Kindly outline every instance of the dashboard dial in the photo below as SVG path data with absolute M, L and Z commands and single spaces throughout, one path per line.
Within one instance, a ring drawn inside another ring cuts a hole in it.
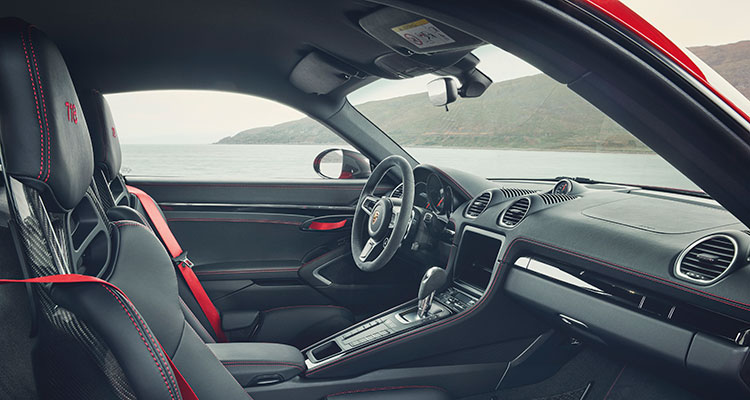
M 560 181 L 554 186 L 554 187 L 552 191 L 553 194 L 569 194 L 571 191 L 573 186 L 571 181 L 567 180 L 568 179 L 564 179 Z
M 426 183 L 426 190 L 429 201 L 429 205 L 428 207 L 439 214 L 443 214 L 446 207 L 446 191 L 440 179 L 434 173 L 428 176 Z

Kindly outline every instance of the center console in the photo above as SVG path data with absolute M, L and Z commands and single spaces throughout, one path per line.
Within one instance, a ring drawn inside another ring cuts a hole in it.
M 271 343 L 253 343 L 241 342 L 239 343 L 207 343 L 208 347 L 233 376 L 244 388 L 268 385 L 288 381 L 305 371 L 303 354 L 296 348 L 288 345 Z
M 306 368 L 311 369 L 320 368 L 350 354 L 355 353 L 415 330 L 429 326 L 437 322 L 468 311 L 479 303 L 487 289 L 499 263 L 498 257 L 505 237 L 491 232 L 469 226 L 464 229 L 454 264 L 452 280 L 448 285 L 440 285 L 439 290 L 430 293 L 428 311 L 421 316 L 417 306 L 428 299 L 413 300 L 349 328 L 304 351 Z M 429 270 L 420 286 L 420 297 L 428 279 Z

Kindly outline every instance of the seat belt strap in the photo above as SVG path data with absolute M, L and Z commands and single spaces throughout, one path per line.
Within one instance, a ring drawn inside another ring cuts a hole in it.
M 61 275 L 53 275 L 24 279 L 0 279 L 0 285 L 4 284 L 19 283 L 30 283 L 41 284 L 56 283 L 60 284 L 71 283 L 97 283 L 105 285 L 111 288 L 127 299 L 127 295 L 116 286 L 109 282 L 95 277 L 77 274 L 63 274 Z M 183 400 L 197 400 L 199 399 L 186 380 L 181 374 L 169 356 L 162 348 L 162 351 L 168 362 L 174 374 Z
M 221 318 L 218 311 L 195 274 L 192 269 L 193 264 L 187 257 L 187 253 L 183 251 L 154 200 L 145 192 L 137 188 L 128 185 L 127 190 L 138 198 L 147 216 L 155 228 L 158 234 L 171 256 L 175 264 L 177 269 L 181 274 L 193 296 L 196 300 L 203 313 L 206 317 L 216 335 L 218 342 L 227 342 L 227 338 L 221 326 Z

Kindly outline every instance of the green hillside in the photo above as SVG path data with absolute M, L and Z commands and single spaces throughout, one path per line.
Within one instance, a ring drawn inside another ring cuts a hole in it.
M 642 152 L 648 149 L 609 118 L 566 87 L 541 74 L 493 84 L 482 97 L 473 99 L 461 99 L 449 106 L 450 111 L 429 105 L 426 92 L 386 100 L 369 102 L 356 107 L 402 146 L 439 146 L 561 150 Z M 254 128 L 220 140 L 220 144 L 324 144 L 335 142 L 335 137 L 323 126 L 309 118 L 305 118 L 269 127 Z M 698 48 L 697 52 L 707 56 L 707 61 L 715 68 L 726 73 L 725 77 L 741 89 L 745 89 L 745 71 L 750 71 L 750 41 L 729 45 Z

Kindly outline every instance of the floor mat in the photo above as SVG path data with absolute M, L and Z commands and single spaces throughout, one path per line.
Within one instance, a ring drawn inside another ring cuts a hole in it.
M 567 392 L 546 397 L 539 397 L 532 400 L 585 400 L 588 393 L 592 386 L 591 382 L 585 386 L 578 389 Z
M 603 399 L 622 367 L 622 363 L 615 362 L 590 349 L 584 349 L 568 362 L 553 376 L 543 381 L 530 385 L 502 389 L 494 394 L 497 399 L 504 400 L 537 400 L 558 399 L 557 397 L 583 388 L 590 387 L 585 399 Z

